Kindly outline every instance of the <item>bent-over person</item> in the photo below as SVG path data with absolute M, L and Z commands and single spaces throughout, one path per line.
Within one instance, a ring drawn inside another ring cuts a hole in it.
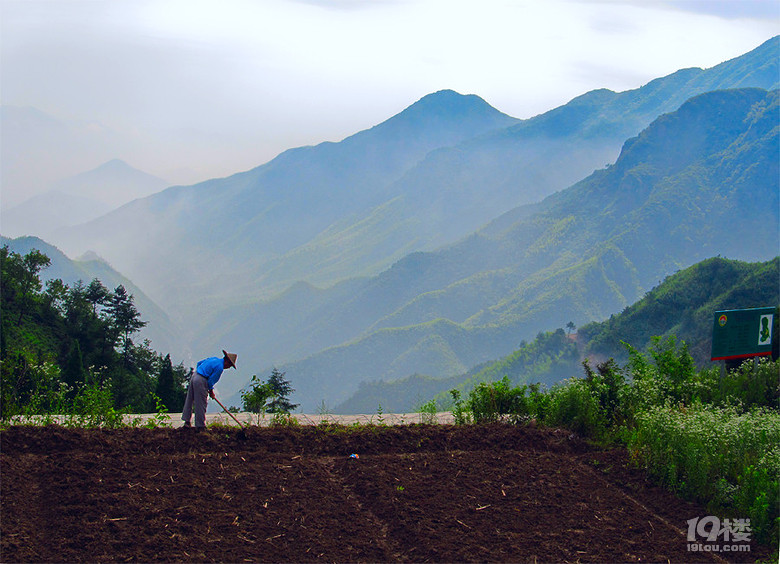
M 237 356 L 236 354 L 229 353 L 223 350 L 223 357 L 209 357 L 198 362 L 196 368 L 192 373 L 188 387 L 187 394 L 182 414 L 185 427 L 192 427 L 190 420 L 194 409 L 195 416 L 195 429 L 205 429 L 205 416 L 207 407 L 208 397 L 214 398 L 214 387 L 221 377 L 223 370 L 231 367 L 235 369 Z

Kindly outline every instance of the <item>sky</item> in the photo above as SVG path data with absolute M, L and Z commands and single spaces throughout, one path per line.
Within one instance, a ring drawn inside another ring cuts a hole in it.
M 114 157 L 173 183 L 187 184 L 254 168 L 291 147 L 339 140 L 384 121 L 427 94 L 446 88 L 479 96 L 498 109 L 514 117 L 527 118 L 552 109 L 589 90 L 605 88 L 623 92 L 685 67 L 710 67 L 751 50 L 780 32 L 780 0 L 122 0 L 0 0 L 0 101 L 4 107 L 36 109 L 76 139 L 47 143 L 45 130 L 11 121 L 4 109 L 0 153 L 0 203 L 5 208 L 46 190 L 57 179 L 88 170 Z

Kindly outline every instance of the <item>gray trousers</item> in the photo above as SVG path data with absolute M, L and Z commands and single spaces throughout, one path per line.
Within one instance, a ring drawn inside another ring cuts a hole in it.
M 186 422 L 190 421 L 194 407 L 195 421 L 195 427 L 205 427 L 205 417 L 208 399 L 208 385 L 205 377 L 194 371 L 191 377 L 182 414 L 182 420 Z

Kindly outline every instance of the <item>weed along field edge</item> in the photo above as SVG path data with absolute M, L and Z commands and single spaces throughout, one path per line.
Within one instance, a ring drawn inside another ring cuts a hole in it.
M 326 422 L 318 425 L 249 427 L 245 431 L 216 425 L 201 433 L 189 429 L 149 428 L 86 429 L 57 426 L 12 426 L 0 431 L 0 559 L 5 562 L 163 561 L 244 562 L 641 562 L 749 562 L 770 556 L 770 548 L 751 542 L 709 541 L 694 528 L 691 541 L 690 521 L 709 518 L 707 510 L 649 482 L 646 473 L 633 467 L 625 448 L 598 449 L 567 430 L 499 423 L 482 425 L 345 425 Z M 726 543 L 742 552 L 724 552 Z

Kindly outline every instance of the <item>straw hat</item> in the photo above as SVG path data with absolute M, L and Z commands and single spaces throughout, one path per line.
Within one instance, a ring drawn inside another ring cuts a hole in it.
M 223 354 L 224 356 L 228 361 L 229 365 L 236 369 L 236 363 L 237 355 L 232 353 L 228 353 L 227 351 L 223 350 Z

